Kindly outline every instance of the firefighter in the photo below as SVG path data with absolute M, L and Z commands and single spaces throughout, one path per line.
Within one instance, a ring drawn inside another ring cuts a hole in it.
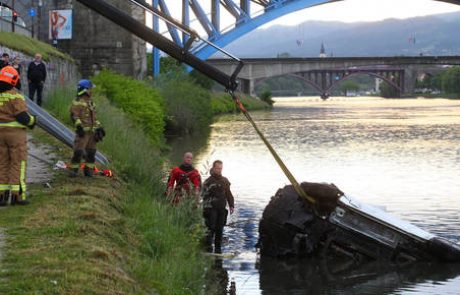
M 27 150 L 27 140 L 26 127 L 31 129 L 35 126 L 36 118 L 28 113 L 28 109 L 24 97 L 13 88 L 18 84 L 20 78 L 18 72 L 11 66 L 6 66 L 0 70 L 0 206 L 4 206 L 8 204 L 9 197 L 11 196 L 10 205 L 26 205 L 30 203 L 26 198 L 26 172 Z
M 221 249 L 224 225 L 226 224 L 228 212 L 225 206 L 228 204 L 231 215 L 234 211 L 234 198 L 230 189 L 230 182 L 226 177 L 222 176 L 223 162 L 217 159 L 213 164 L 211 171 L 211 176 L 204 181 L 202 194 L 203 200 L 203 215 L 208 232 L 206 238 L 206 246 L 208 252 L 212 252 L 212 245 L 214 241 L 214 253 L 218 254 L 223 253 Z
M 167 189 L 166 193 L 168 198 L 170 198 L 173 204 L 178 204 L 184 196 L 188 196 L 187 195 L 195 197 L 198 206 L 198 201 L 201 184 L 201 177 L 198 171 L 192 166 L 193 154 L 190 152 L 186 152 L 183 158 L 183 162 L 180 166 L 173 168 L 170 174 L 167 185 Z
M 86 159 L 83 171 L 85 176 L 92 177 L 95 165 L 96 144 L 104 138 L 105 132 L 100 122 L 97 120 L 96 115 L 95 105 L 91 98 L 92 94 L 92 88 L 95 87 L 90 80 L 85 79 L 78 81 L 77 90 L 77 97 L 73 102 L 70 111 L 71 118 L 75 128 L 76 134 L 74 144 L 74 153 L 71 161 L 70 170 L 70 176 L 75 178 L 78 174 L 81 161 L 83 157 Z

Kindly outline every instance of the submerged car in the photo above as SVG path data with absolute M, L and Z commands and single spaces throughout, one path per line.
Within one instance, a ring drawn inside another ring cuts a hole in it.
M 375 206 L 363 203 L 347 195 L 332 184 L 302 182 L 301 187 L 306 193 L 315 200 L 314 205 L 298 196 L 293 187 L 289 185 L 279 190 L 265 209 L 259 227 L 259 238 L 258 245 L 262 256 L 281 257 L 295 256 L 302 257 L 313 257 L 317 255 L 333 255 L 344 256 L 356 261 L 386 260 L 401 263 L 420 261 L 460 262 L 460 245 L 454 242 L 432 234 L 410 223 L 396 217 Z

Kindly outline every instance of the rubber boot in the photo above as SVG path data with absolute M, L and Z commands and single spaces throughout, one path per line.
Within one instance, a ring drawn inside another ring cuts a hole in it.
M 30 203 L 27 199 L 23 200 L 22 199 L 19 194 L 14 193 L 14 194 L 11 195 L 11 205 L 21 205 L 19 206 L 28 205 Z
M 8 195 L 6 191 L 0 193 L 0 206 L 7 206 L 8 200 Z
M 69 171 L 69 177 L 74 178 L 78 176 L 78 173 L 79 169 L 77 168 L 71 168 Z
M 86 167 L 84 169 L 84 175 L 87 177 L 93 177 L 93 169 Z

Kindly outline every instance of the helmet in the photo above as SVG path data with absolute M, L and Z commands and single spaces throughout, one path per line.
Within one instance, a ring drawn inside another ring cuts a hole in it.
M 78 96 L 82 95 L 87 92 L 87 90 L 95 87 L 95 86 L 91 81 L 86 79 L 83 79 L 79 81 L 77 85 L 77 94 Z
M 16 86 L 20 78 L 18 73 L 14 67 L 10 66 L 6 66 L 0 70 L 0 80 L 13 86 L 13 87 Z

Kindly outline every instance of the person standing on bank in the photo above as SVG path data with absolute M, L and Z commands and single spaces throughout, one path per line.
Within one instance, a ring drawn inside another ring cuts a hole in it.
M 196 198 L 196 203 L 198 206 L 200 187 L 201 189 L 201 178 L 200 174 L 197 169 L 194 168 L 192 164 L 193 156 L 192 152 L 186 152 L 183 157 L 183 162 L 179 167 L 175 167 L 171 170 L 167 185 L 166 196 L 170 199 L 173 204 L 178 204 L 183 198 L 187 196 L 191 196 Z
M 10 65 L 9 58 L 9 54 L 7 53 L 3 53 L 0 61 L 0 69 L 1 69 L 9 65 Z
M 11 195 L 11 205 L 26 205 L 30 203 L 26 198 L 26 173 L 27 151 L 27 136 L 26 128 L 32 129 L 36 123 L 36 118 L 28 113 L 27 105 L 23 96 L 14 89 L 19 80 L 19 73 L 11 66 L 6 66 L 0 70 L 0 206 L 6 206 Z
M 223 162 L 217 159 L 213 164 L 211 171 L 211 176 L 204 181 L 202 194 L 203 200 L 203 215 L 208 232 L 206 238 L 206 246 L 208 252 L 212 252 L 213 248 L 212 245 L 214 239 L 214 253 L 222 253 L 221 247 L 222 245 L 223 229 L 226 223 L 228 212 L 226 209 L 226 205 L 228 204 L 231 215 L 234 211 L 234 198 L 230 189 L 230 182 L 226 177 L 222 176 Z
M 22 68 L 20 58 L 19 56 L 15 56 L 11 65 L 14 69 L 15 68 L 19 75 L 20 77 L 22 70 Z M 19 80 L 16 86 L 15 85 L 16 89 L 21 90 L 22 84 L 21 85 L 21 80 Z
M 28 68 L 27 76 L 29 84 L 29 98 L 34 101 L 34 96 L 37 92 L 37 98 L 36 102 L 40 107 L 42 103 L 42 98 L 43 90 L 47 74 L 46 67 L 42 60 L 42 54 L 36 53 L 34 59 L 29 65 Z
M 74 153 L 71 159 L 70 172 L 70 177 L 76 177 L 78 174 L 82 158 L 85 157 L 84 175 L 91 178 L 93 175 L 95 164 L 96 146 L 97 142 L 102 140 L 105 136 L 105 132 L 101 124 L 97 119 L 95 105 L 91 98 L 92 94 L 92 88 L 95 87 L 90 80 L 84 79 L 78 82 L 77 89 L 77 97 L 73 102 L 70 111 L 71 119 L 74 124 L 76 132 L 74 144 Z

